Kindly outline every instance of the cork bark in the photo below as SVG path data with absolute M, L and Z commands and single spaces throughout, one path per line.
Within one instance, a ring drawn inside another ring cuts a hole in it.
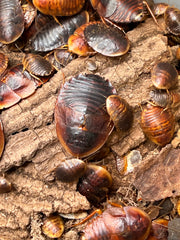
M 133 149 L 139 149 L 143 155 L 151 154 L 155 151 L 159 152 L 161 150 L 148 140 L 143 133 L 139 124 L 141 109 L 139 105 L 148 99 L 148 95 L 151 84 L 150 72 L 154 64 L 160 60 L 168 60 L 176 64 L 175 53 L 177 46 L 171 47 L 168 46 L 167 38 L 150 17 L 144 23 L 140 23 L 137 27 L 127 34 L 131 43 L 131 49 L 125 56 L 113 58 L 103 56 L 98 54 L 90 58 L 84 58 L 80 57 L 74 60 L 70 63 L 61 71 L 57 73 L 31 96 L 21 101 L 14 106 L 1 112 L 1 118 L 4 127 L 5 141 L 5 149 L 0 161 L 0 167 L 1 171 L 13 185 L 13 189 L 10 193 L 0 194 L 0 235 L 2 240 L 38 239 L 43 240 L 48 238 L 42 234 L 41 227 L 43 216 L 48 215 L 53 212 L 58 212 L 64 214 L 75 213 L 79 211 L 86 211 L 91 208 L 90 203 L 76 191 L 77 182 L 67 184 L 55 180 L 51 170 L 55 168 L 61 160 L 66 159 L 71 157 L 63 149 L 57 138 L 56 133 L 54 119 L 54 109 L 57 95 L 61 85 L 64 80 L 63 75 L 66 79 L 80 73 L 92 73 L 88 68 L 88 61 L 92 61 L 97 68 L 93 73 L 98 74 L 109 80 L 117 90 L 118 94 L 128 101 L 133 108 L 134 114 L 134 122 L 132 128 L 127 132 L 120 136 L 114 131 L 108 139 L 107 145 L 111 147 L 112 152 L 103 160 L 113 177 L 113 194 L 115 195 L 120 193 L 126 195 L 128 188 L 133 182 L 129 176 L 120 176 L 116 168 L 116 161 Z M 68 229 L 71 225 L 66 219 L 65 232 L 61 239 L 79 239 L 78 231 L 83 229 L 83 225 L 76 228 Z M 10 64 L 21 61 L 21 54 L 17 55 L 17 60 L 12 58 L 11 52 L 3 46 L 1 51 L 5 51 L 10 57 Z M 177 128 L 180 115 L 180 109 L 177 109 L 176 114 Z M 163 18 L 158 20 L 163 26 Z

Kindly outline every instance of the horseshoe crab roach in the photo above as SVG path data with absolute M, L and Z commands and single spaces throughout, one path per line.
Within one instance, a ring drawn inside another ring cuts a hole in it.
M 164 108 L 168 108 L 170 107 L 174 108 L 178 106 L 179 106 L 180 102 L 180 94 L 177 92 L 170 90 L 167 92 L 166 90 L 160 89 L 154 89 L 149 92 L 150 97 L 151 101 L 156 105 Z
M 90 202 L 94 204 L 96 204 L 104 200 L 107 195 L 112 184 L 112 178 L 109 172 L 103 167 L 91 164 L 88 164 L 83 175 L 82 176 L 79 180 L 77 187 L 77 189 L 81 195 L 85 196 L 88 200 Z
M 19 65 L 15 66 L 10 69 L 9 70 L 5 76 L 1 79 L 0 84 L 0 97 L 1 95 L 0 102 L 0 109 L 7 108 L 12 106 L 19 102 L 20 100 L 29 96 L 34 93 L 38 85 L 36 79 L 32 78 L 32 77 L 27 71 L 23 71 L 23 65 Z
M 33 3 L 36 8 L 41 12 L 44 14 L 55 16 L 70 16 L 75 14 L 79 12 L 82 8 L 85 2 L 85 0 L 33 0 Z
M 4 176 L 0 176 L 0 193 L 7 193 L 11 191 L 12 187 L 12 185 Z
M 153 68 L 151 72 L 151 79 L 153 83 L 154 86 L 159 89 L 168 89 L 173 88 L 177 85 L 178 81 L 178 73 L 176 69 L 171 63 L 167 62 L 163 61 L 165 62 L 160 62 L 156 64 Z
M 60 238 L 61 234 L 62 235 L 64 231 L 64 223 L 62 219 L 59 215 L 55 215 L 51 214 L 50 216 L 45 218 L 43 222 L 42 229 L 43 233 L 50 238 Z
M 154 4 L 152 0 L 147 1 L 143 0 L 111 0 L 107 1 L 99 0 L 91 0 L 91 3 L 94 9 L 98 12 L 100 16 L 113 22 L 120 23 L 126 23 L 139 22 L 144 20 L 147 14 L 147 9 L 151 14 L 155 21 L 156 21 L 153 14 L 151 10 L 151 8 Z
M 16 40 L 20 37 L 24 30 L 24 16 L 22 8 L 20 4 L 19 0 L 10 0 L 12 1 L 1 0 L 0 3 L 0 42 L 7 44 L 14 42 Z
M 109 26 L 101 22 L 95 21 L 94 22 L 90 22 L 83 25 L 77 29 L 76 30 L 73 35 L 70 36 L 68 40 L 68 47 L 69 51 L 77 54 L 81 56 L 85 56 L 92 55 L 96 52 L 98 52 L 102 54 L 103 55 L 112 57 L 119 56 L 123 55 L 129 51 L 130 45 L 129 41 L 124 31 L 117 27 L 112 24 Z
M 92 154 L 98 150 L 103 146 L 113 129 L 114 125 L 109 116 L 105 108 L 106 99 L 109 95 L 116 94 L 116 90 L 112 87 L 111 83 L 98 75 L 89 74 L 85 75 L 80 74 L 74 77 L 64 83 L 60 90 L 56 104 L 55 109 L 55 119 L 57 136 L 65 150 L 73 156 L 79 158 L 83 158 Z
M 133 112 L 131 107 L 127 102 L 126 100 L 117 95 L 110 95 L 106 100 L 106 105 L 107 111 L 117 130 L 117 131 L 121 132 L 122 131 L 126 131 L 131 127 L 133 120 Z
M 36 34 L 29 39 L 27 44 L 25 48 L 25 51 L 29 51 L 29 50 L 37 52 L 45 52 L 50 51 L 63 45 L 67 44 L 68 39 L 70 35 L 72 35 L 76 29 L 77 28 L 82 25 L 89 21 L 89 16 L 88 12 L 84 11 L 74 16 L 66 18 L 62 20 L 61 19 L 61 24 L 59 24 L 52 18 L 42 27 L 40 29 Z
M 151 104 L 147 104 L 146 108 L 144 108 L 141 114 L 141 120 L 140 124 L 142 129 L 145 134 L 151 141 L 160 146 L 164 146 L 170 142 L 173 136 L 175 128 L 175 121 L 174 116 L 170 108 L 166 109 L 163 108 L 158 106 L 154 106 Z
M 95 211 L 101 214 L 96 217 L 89 223 L 87 225 L 83 232 L 81 240 L 98 240 L 105 239 L 109 240 L 113 239 L 122 240 L 129 240 L 127 239 L 135 240 L 140 239 L 138 240 L 143 240 L 147 239 L 151 229 L 151 221 L 149 216 L 142 210 L 136 207 L 128 206 L 123 207 L 116 204 L 116 206 L 109 205 L 107 209 L 103 212 L 99 211 Z M 96 212 L 93 213 L 92 215 Z

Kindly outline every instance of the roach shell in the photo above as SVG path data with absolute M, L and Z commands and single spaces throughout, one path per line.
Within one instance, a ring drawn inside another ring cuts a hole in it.
M 101 22 L 95 22 L 88 25 L 87 26 L 84 31 L 84 35 L 86 40 L 88 44 L 93 50 L 102 54 L 103 55 L 111 57 L 119 56 L 123 55 L 129 51 L 130 45 L 128 38 L 124 32 L 120 29 L 112 26 L 110 27 Z
M 151 221 L 149 217 L 145 212 L 140 209 L 136 207 L 129 206 L 123 207 L 119 207 L 109 206 L 102 214 L 98 216 L 94 219 L 88 224 L 83 232 L 84 233 L 81 239 L 82 240 L 98 239 L 97 240 L 104 239 L 111 240 L 109 239 L 135 240 L 139 239 L 143 240 L 147 239 L 150 232 L 151 226 Z
M 168 7 L 165 12 L 164 17 L 167 30 L 174 35 L 179 36 L 180 34 L 180 10 L 176 8 L 172 7 Z
M 82 8 L 85 2 L 85 0 L 47 0 L 33 0 L 33 3 L 36 8 L 41 12 L 44 14 L 55 16 L 70 16 L 75 14 L 79 12 Z
M 95 52 L 88 44 L 85 39 L 84 33 L 84 29 L 89 25 L 93 23 L 90 23 L 92 22 L 84 24 L 83 25 L 76 29 L 74 33 L 69 37 L 68 42 L 68 49 L 69 51 L 74 53 L 80 56 L 87 56 L 95 54 Z
M 3 153 L 5 141 L 4 136 L 3 127 L 1 119 L 0 122 L 0 158 L 2 154 Z
M 78 189 L 79 193 L 86 197 L 90 202 L 95 204 L 100 202 L 101 201 L 106 197 L 110 187 L 111 187 L 112 183 L 112 178 L 110 174 L 105 168 L 96 165 L 88 164 L 85 172 L 82 177 L 79 181 L 77 187 L 77 191 Z
M 0 76 L 2 76 L 2 75 L 5 71 L 7 69 L 8 63 L 8 58 L 4 53 L 0 52 Z
M 176 57 L 179 61 L 180 59 L 180 48 L 179 46 L 176 52 Z
M 170 142 L 173 136 L 175 128 L 175 120 L 172 112 L 170 108 L 166 109 L 163 108 L 158 106 L 154 106 L 150 104 L 147 104 L 146 108 L 142 111 L 141 116 L 141 127 L 143 131 L 150 140 L 156 144 L 163 147 L 164 146 Z
M 19 0 L 13 0 L 9 1 L 5 0 L 1 0 L 0 3 L 0 42 L 5 43 L 3 44 L 8 44 L 13 42 L 19 38 L 24 30 L 24 17 L 22 8 Z
M 86 168 L 86 163 L 79 159 L 69 159 L 71 160 L 66 160 L 61 162 L 60 165 L 57 166 L 55 170 L 55 174 L 57 179 L 63 182 L 72 182 L 76 180 L 81 177 L 84 173 Z
M 110 95 L 106 100 L 106 105 L 107 111 L 117 130 L 120 131 L 126 131 L 132 126 L 133 118 L 133 112 L 131 107 L 127 102 L 126 100 L 117 95 Z
M 43 220 L 42 230 L 44 234 L 50 238 L 58 238 L 63 234 L 64 230 L 64 224 L 62 218 L 58 215 L 50 215 L 49 217 L 45 218 L 44 222 Z
M 12 188 L 12 184 L 5 178 L 1 176 L 0 177 L 0 193 L 6 193 L 10 192 Z
M 168 62 L 158 62 L 153 68 L 151 72 L 151 78 L 153 83 L 156 88 L 161 89 L 168 89 L 172 88 L 176 86 L 178 82 L 178 73 L 176 69 L 173 65 Z
M 105 18 L 107 18 L 111 21 L 119 23 L 125 23 L 138 22 L 144 20 L 145 16 L 144 12 L 145 8 L 145 7 L 142 0 L 111 0 L 107 1 L 99 0 L 91 0 L 91 3 L 93 7 L 99 14 L 101 16 Z
M 29 53 L 25 55 L 22 61 L 23 65 L 24 70 L 25 69 L 31 74 L 38 76 L 48 76 L 52 73 L 53 69 L 53 67 L 51 63 L 49 61 L 42 57 L 42 56 Z
M 116 90 L 112 86 L 108 80 L 106 80 L 98 75 L 89 74 L 85 75 L 80 74 L 77 76 L 73 77 L 64 83 L 60 90 L 56 103 L 55 110 L 55 117 L 56 129 L 57 135 L 62 145 L 68 153 L 75 157 L 80 158 L 86 157 L 94 153 L 102 147 L 106 141 L 108 137 L 112 131 L 114 126 L 105 108 L 105 103 L 106 99 L 109 95 L 116 94 Z

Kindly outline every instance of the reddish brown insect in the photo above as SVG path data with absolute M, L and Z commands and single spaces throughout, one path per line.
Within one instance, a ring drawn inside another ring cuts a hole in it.
M 158 89 L 154 89 L 150 91 L 150 97 L 152 102 L 156 105 L 164 108 L 171 107 L 175 108 L 175 107 L 179 106 L 180 102 L 180 94 L 177 92 L 170 90 L 167 92 L 166 90 Z
M 44 14 L 55 16 L 70 16 L 75 14 L 79 12 L 82 8 L 85 2 L 85 0 L 33 0 L 33 3 L 36 8 L 41 12 Z
M 174 7 L 169 7 L 171 6 L 167 7 L 165 12 L 164 15 L 164 16 L 166 27 L 169 33 L 174 34 L 172 35 L 179 36 L 180 38 L 180 10 Z
M 51 63 L 47 60 L 41 56 L 36 54 L 32 54 L 30 53 L 25 55 L 22 61 L 23 65 L 23 69 L 25 70 L 25 69 L 31 74 L 37 76 L 49 76 L 52 72 L 54 69 Z
M 7 44 L 11 43 L 18 39 L 21 35 L 24 29 L 24 17 L 22 8 L 19 0 L 13 0 L 9 1 L 5 0 L 1 0 L 0 3 L 0 42 Z
M 133 112 L 131 107 L 127 102 L 126 100 L 117 95 L 110 95 L 106 100 L 106 105 L 107 111 L 117 130 L 121 132 L 122 131 L 126 131 L 132 126 L 133 118 Z
M 96 204 L 103 200 L 106 197 L 112 184 L 112 178 L 109 172 L 104 168 L 100 166 L 89 164 L 88 166 L 87 164 L 86 170 L 82 177 L 80 179 L 77 186 L 77 190 L 83 195 L 92 203 Z
M 163 61 L 165 62 L 160 62 L 156 64 L 153 68 L 151 72 L 151 78 L 153 83 L 156 88 L 161 89 L 168 89 L 172 88 L 176 86 L 178 82 L 178 73 L 176 69 L 171 63 L 167 62 Z
M 4 176 L 0 176 L 0 193 L 7 193 L 11 191 L 12 187 L 12 185 Z
M 67 44 L 68 39 L 70 35 L 72 35 L 77 28 L 82 25 L 89 21 L 89 15 L 87 11 L 84 11 L 74 16 L 67 18 L 61 20 L 61 24 L 59 24 L 52 18 L 49 19 L 49 17 L 48 17 L 48 21 L 43 24 L 43 26 L 41 23 L 40 29 L 36 25 L 36 29 L 39 29 L 36 33 L 36 34 L 32 36 L 29 40 L 25 49 L 25 50 L 29 51 L 30 50 L 38 52 L 44 52 L 53 50 L 59 47 Z M 43 23 L 44 22 L 44 18 L 40 21 L 40 24 L 43 19 Z
M 147 14 L 146 8 L 147 9 L 151 12 L 151 11 L 150 7 L 153 5 L 153 1 L 133 0 L 111 0 L 107 1 L 99 0 L 91 0 L 91 3 L 93 7 L 99 14 L 101 16 L 110 20 L 111 21 L 120 23 L 124 23 L 139 22 L 144 20 Z
M 151 221 L 148 215 L 142 210 L 136 207 L 126 206 L 127 207 L 115 206 L 109 206 L 102 214 L 98 216 L 89 223 L 86 227 L 83 235 L 81 239 L 84 240 L 101 240 L 103 239 L 110 240 L 114 239 L 119 240 L 146 240 L 150 232 L 151 226 Z
M 105 101 L 108 96 L 116 93 L 115 89 L 112 86 L 109 81 L 97 75 L 90 74 L 84 75 L 80 74 L 77 76 L 73 77 L 64 83 L 60 90 L 56 104 L 55 109 L 55 118 L 57 135 L 62 145 L 66 150 L 68 152 L 75 157 L 82 158 L 91 155 L 102 147 L 106 141 L 108 137 L 112 131 L 114 126 L 105 108 Z
M 50 238 L 58 238 L 63 234 L 64 230 L 64 224 L 62 218 L 58 215 L 50 215 L 49 217 L 45 218 L 43 222 L 42 229 L 43 233 Z
M 157 219 L 152 222 L 152 227 L 150 233 L 150 234 L 147 239 L 148 240 L 168 240 L 168 221 L 164 219 Z
M 102 54 L 103 55 L 112 57 L 124 55 L 126 53 L 127 53 L 130 47 L 130 43 L 127 36 L 126 35 L 120 28 L 116 27 L 111 24 L 111 26 L 107 26 L 107 25 L 101 22 L 92 22 L 92 23 L 86 26 L 84 30 L 84 33 L 85 39 L 88 44 L 93 50 Z
M 10 107 L 19 102 L 22 98 L 26 98 L 34 93 L 37 87 L 37 83 L 35 82 L 38 80 L 33 79 L 31 75 L 26 71 L 23 72 L 23 67 L 22 65 L 18 65 L 13 67 L 12 67 L 2 79 L 1 78 L 0 85 L 0 97 L 1 95 L 0 102 L 0 109 L 6 108 Z
M 62 161 L 55 169 L 54 171 L 57 179 L 63 182 L 72 182 L 80 178 L 84 173 L 86 169 L 86 163 L 83 161 L 79 159 L 70 159 L 68 160 Z
M 144 108 L 141 114 L 141 127 L 143 131 L 151 141 L 155 143 L 160 146 L 164 146 L 171 141 L 172 138 L 174 133 L 175 125 L 175 120 L 172 112 L 170 108 L 166 109 L 158 106 L 154 106 L 150 104 L 147 104 L 146 108 Z

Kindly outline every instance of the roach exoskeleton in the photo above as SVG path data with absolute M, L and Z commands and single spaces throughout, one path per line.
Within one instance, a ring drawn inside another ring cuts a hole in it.
M 96 204 L 103 200 L 107 195 L 112 184 L 112 178 L 109 172 L 103 167 L 91 164 L 88 164 L 85 171 L 83 175 L 79 180 L 77 187 L 77 190 L 83 195 L 92 203 Z
M 175 128 L 175 119 L 173 114 L 170 108 L 165 109 L 161 107 L 157 106 L 153 106 L 153 105 L 149 103 L 143 110 L 141 114 L 141 120 L 140 124 L 142 129 L 145 134 L 151 141 L 160 146 L 164 146 L 170 142 L 173 136 Z
M 170 63 L 166 61 L 162 61 L 162 62 L 157 63 L 153 68 L 151 72 L 151 79 L 153 83 L 154 86 L 159 89 L 168 89 L 176 87 L 176 86 L 178 82 L 178 73 L 175 67 Z
M 77 76 L 73 77 L 64 83 L 60 90 L 56 104 L 55 109 L 55 117 L 56 129 L 57 135 L 62 145 L 68 153 L 75 157 L 81 158 L 86 157 L 94 153 L 102 147 L 106 141 L 113 129 L 114 125 L 109 116 L 105 108 L 106 98 L 110 95 L 116 94 L 116 91 L 108 80 L 106 80 L 98 75 L 89 74 L 85 75 L 80 74 Z
M 55 174 L 56 178 L 62 182 L 72 182 L 79 179 L 84 173 L 86 169 L 86 163 L 84 161 L 74 158 L 76 159 L 71 159 L 63 161 L 54 169 Z
M 7 44 L 11 43 L 18 39 L 20 37 L 24 30 L 24 16 L 22 8 L 19 0 L 13 0 L 9 1 L 5 0 L 1 0 L 0 3 L 0 42 Z
M 123 207 L 119 206 L 108 206 L 108 208 L 98 216 L 88 223 L 82 235 L 81 240 L 99 240 L 103 239 L 110 240 L 114 239 L 121 240 L 138 240 L 136 239 L 142 240 L 146 240 L 150 232 L 151 226 L 151 221 L 149 216 L 142 210 L 136 207 L 128 206 Z
M 79 12 L 82 8 L 85 2 L 85 0 L 33 0 L 33 3 L 36 8 L 41 12 L 44 14 L 55 16 L 70 16 L 75 14 Z
M 57 238 L 61 237 L 62 233 L 63 235 L 64 229 L 64 223 L 61 217 L 58 215 L 57 214 L 55 215 L 51 214 L 53 215 L 49 215 L 51 216 L 45 218 L 43 222 L 42 228 L 42 232 L 47 236 L 50 238 Z
M 133 118 L 133 112 L 131 107 L 126 100 L 117 95 L 110 95 L 106 100 L 106 105 L 107 111 L 117 130 L 117 131 L 121 132 L 122 131 L 126 131 L 132 126 Z

